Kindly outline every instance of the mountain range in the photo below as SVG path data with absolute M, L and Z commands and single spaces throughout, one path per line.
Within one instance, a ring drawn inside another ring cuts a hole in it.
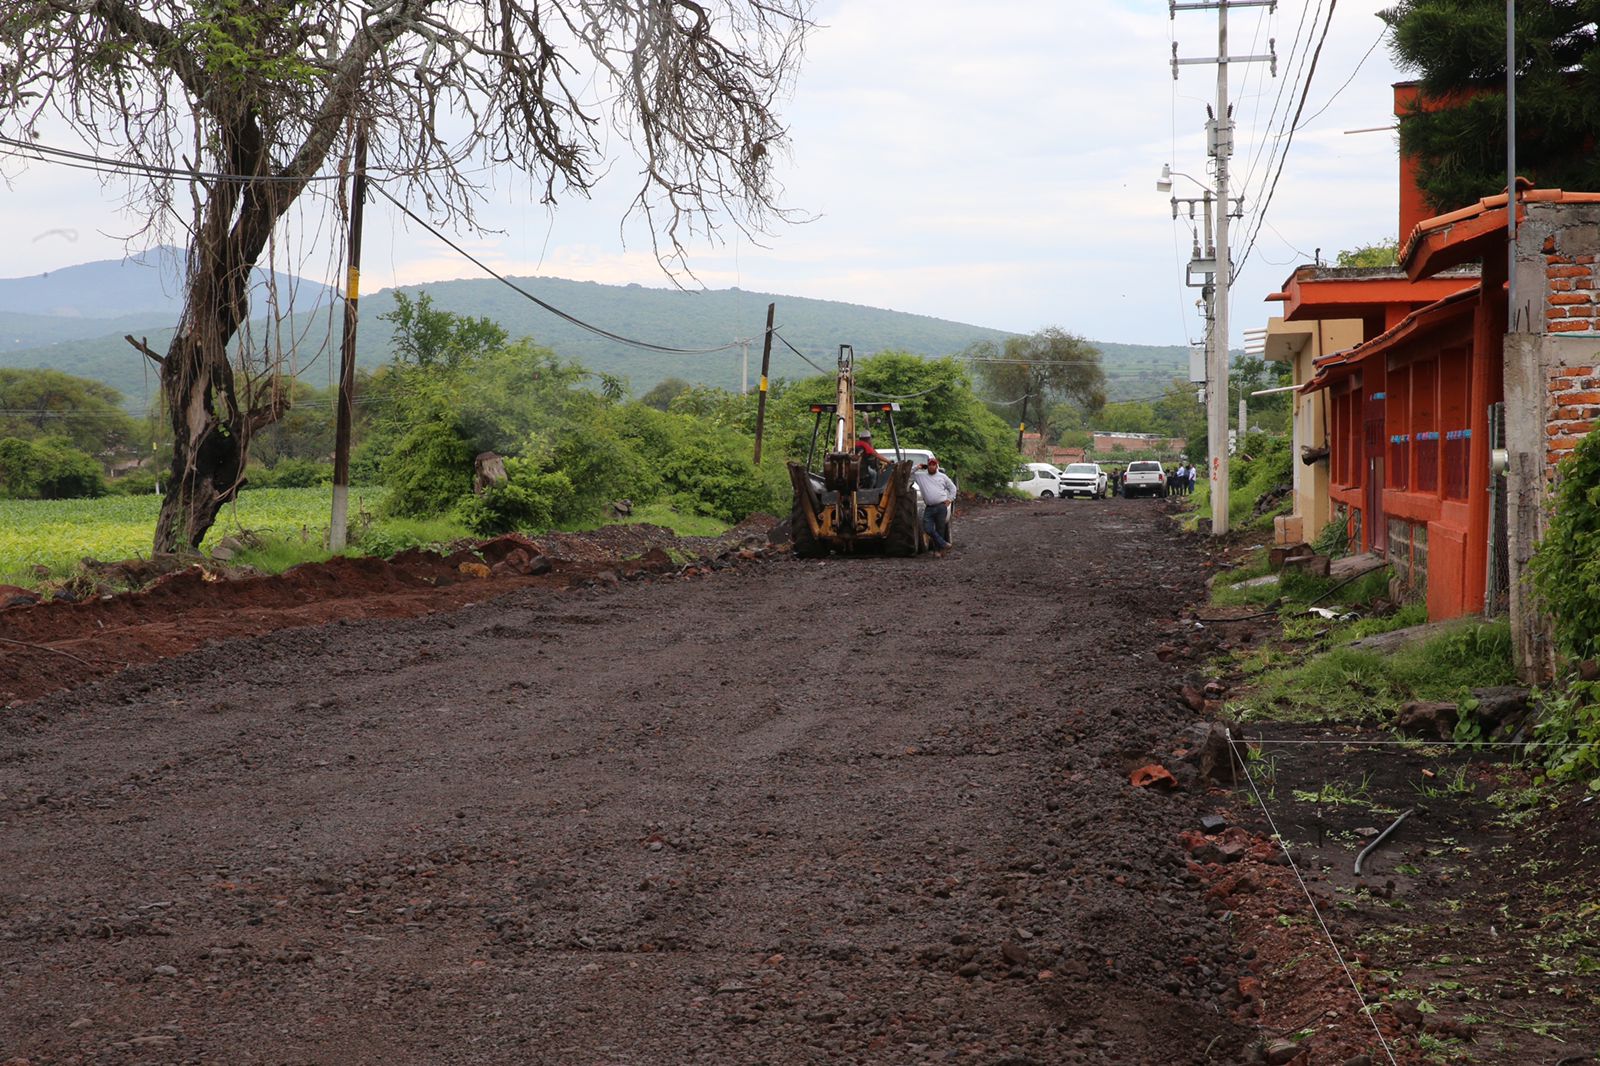
M 436 310 L 492 319 L 514 338 L 527 337 L 592 370 L 622 376 L 637 396 L 668 376 L 738 390 L 747 357 L 752 388 L 759 375 L 767 303 L 776 303 L 776 332 L 770 377 L 800 378 L 833 367 L 840 342 L 852 344 L 860 357 L 891 348 L 934 357 L 957 353 L 978 340 L 1002 341 L 1010 334 L 996 329 L 856 304 L 728 289 L 685 290 L 535 277 L 511 279 L 517 287 L 574 318 L 616 335 L 674 348 L 699 349 L 735 344 L 732 349 L 703 355 L 641 350 L 560 318 L 509 286 L 491 279 L 439 281 L 400 289 L 413 299 L 425 291 Z M 0 367 L 46 367 L 105 382 L 122 392 L 129 410 L 144 410 L 155 397 L 154 368 L 123 339 L 132 334 L 158 352 L 166 348 L 181 308 L 182 250 L 159 248 L 128 260 L 87 263 L 31 277 L 0 280 Z M 294 312 L 273 323 L 261 318 L 251 322 L 248 343 L 257 350 L 274 337 L 303 381 L 324 387 L 334 380 L 343 306 L 335 292 L 324 285 L 278 275 L 278 292 L 293 292 Z M 1183 346 L 1140 346 L 1094 341 L 1101 351 L 1113 399 L 1158 395 L 1188 364 Z M 392 325 L 382 317 L 395 307 L 395 289 L 362 295 L 356 363 L 370 369 L 390 360 Z M 265 292 L 266 277 L 257 273 L 256 293 Z

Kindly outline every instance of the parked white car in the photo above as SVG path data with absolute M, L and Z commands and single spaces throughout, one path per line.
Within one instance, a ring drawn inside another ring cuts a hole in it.
M 1097 463 L 1072 463 L 1061 473 L 1059 493 L 1061 497 L 1075 497 L 1081 495 L 1087 498 L 1102 498 L 1106 495 L 1107 475 Z
M 1025 464 L 1018 469 L 1009 487 L 1039 498 L 1052 498 L 1061 494 L 1060 480 L 1062 473 L 1060 469 L 1051 464 L 1034 462 Z
M 1162 464 L 1157 461 L 1134 461 L 1128 466 L 1124 476 L 1123 487 L 1123 495 L 1129 499 L 1137 495 L 1147 495 L 1155 497 L 1167 497 L 1169 489 L 1167 476 Z

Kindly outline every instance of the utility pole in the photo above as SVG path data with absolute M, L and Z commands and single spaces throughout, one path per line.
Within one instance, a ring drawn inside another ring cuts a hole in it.
M 1229 100 L 1228 63 L 1269 61 L 1276 76 L 1275 40 L 1270 41 L 1267 55 L 1229 56 L 1227 13 L 1232 7 L 1276 7 L 1276 0 L 1215 0 L 1184 3 L 1168 0 L 1171 19 L 1181 10 L 1218 10 L 1218 44 L 1215 58 L 1178 59 L 1176 40 L 1173 44 L 1172 68 L 1174 81 L 1182 64 L 1214 63 L 1217 68 L 1217 100 L 1208 122 L 1208 152 L 1215 161 L 1215 194 L 1218 206 L 1215 232 L 1216 264 L 1207 365 L 1207 410 L 1210 494 L 1213 537 L 1227 533 L 1229 523 L 1228 388 L 1229 366 L 1229 293 L 1232 269 L 1229 242 L 1229 224 L 1234 202 L 1229 192 L 1229 162 L 1233 147 L 1233 125 Z
M 350 440 L 353 417 L 356 330 L 358 317 L 359 279 L 366 178 L 367 137 L 365 123 L 358 125 L 349 235 L 348 267 L 345 299 L 337 412 L 329 547 L 334 553 L 346 547 Z
M 770 363 L 775 312 L 775 303 L 769 303 L 764 338 L 759 390 L 753 462 L 759 466 L 761 462 L 762 445 L 765 413 L 768 393 L 768 374 Z

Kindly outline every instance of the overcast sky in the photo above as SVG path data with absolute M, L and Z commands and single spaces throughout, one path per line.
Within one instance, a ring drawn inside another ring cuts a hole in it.
M 1184 66 L 1174 83 L 1168 58 L 1216 55 L 1217 13 L 1181 11 L 1174 20 L 1159 0 L 961 0 L 824 0 L 786 116 L 794 143 L 780 170 L 787 205 L 816 217 L 805 225 L 779 225 L 761 247 L 742 239 L 698 251 L 691 263 L 702 284 L 854 302 L 1023 332 L 1053 324 L 1096 340 L 1179 345 L 1202 336 L 1195 291 L 1182 287 L 1191 236 L 1153 185 L 1163 163 L 1209 183 L 1203 122 L 1217 85 L 1214 66 Z M 1344 132 L 1392 125 L 1392 64 L 1375 13 L 1390 0 L 1346 0 L 1335 13 L 1272 201 L 1263 203 L 1274 136 L 1299 102 L 1323 4 L 1288 0 L 1276 9 L 1236 8 L 1230 15 L 1231 54 L 1264 53 L 1276 38 L 1278 78 L 1262 63 L 1234 64 L 1230 81 L 1238 126 L 1232 190 L 1247 197 L 1244 220 L 1235 223 L 1236 257 L 1261 223 L 1233 299 L 1233 344 L 1276 309 L 1261 302 L 1299 262 L 1397 235 L 1395 132 Z M 461 240 L 502 272 L 654 286 L 667 284 L 641 235 L 618 233 L 634 176 L 621 160 L 590 202 L 567 197 L 552 211 L 530 200 L 525 182 L 497 177 L 485 216 L 505 233 Z M 5 158 L 0 277 L 26 276 L 84 261 L 120 257 L 141 220 L 117 214 L 118 196 L 86 173 Z M 482 275 L 379 199 L 367 212 L 363 289 Z M 1198 195 L 1198 187 L 1177 177 L 1176 195 Z

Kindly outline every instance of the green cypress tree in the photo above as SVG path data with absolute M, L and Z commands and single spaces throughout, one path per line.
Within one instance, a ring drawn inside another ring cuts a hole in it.
M 1401 153 L 1419 158 L 1419 181 L 1432 207 L 1443 213 L 1506 189 L 1505 0 L 1402 0 L 1380 15 L 1391 27 L 1391 49 L 1398 67 L 1418 74 L 1422 105 L 1400 120 Z M 1600 190 L 1600 37 L 1596 30 L 1600 0 L 1524 0 L 1516 8 L 1517 102 L 1517 172 L 1540 186 L 1589 191 Z M 1429 99 L 1447 101 L 1449 106 L 1425 112 Z

